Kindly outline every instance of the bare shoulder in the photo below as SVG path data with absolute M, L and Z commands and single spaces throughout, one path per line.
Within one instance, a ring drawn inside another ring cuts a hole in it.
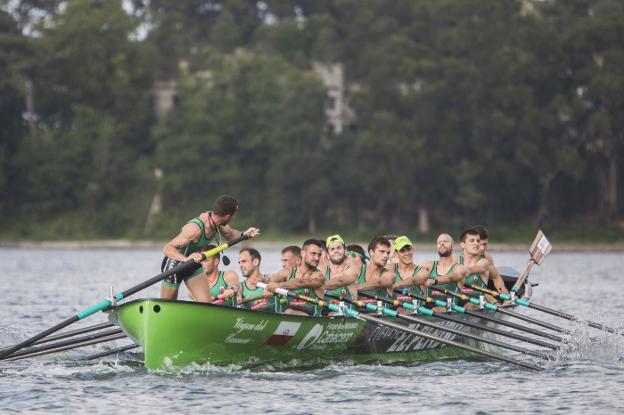
M 233 271 L 229 270 L 224 272 L 224 279 L 228 282 L 239 284 L 240 282 L 237 273 Z
M 426 271 L 431 271 L 431 270 L 433 266 L 434 261 L 432 260 L 428 261 L 426 261 L 420 264 L 420 268 L 423 269 L 428 270 Z

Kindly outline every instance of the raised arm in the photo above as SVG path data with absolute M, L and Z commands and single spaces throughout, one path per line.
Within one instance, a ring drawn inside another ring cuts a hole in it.
M 220 231 L 224 238 L 229 241 L 238 237 L 242 236 L 243 233 L 252 238 L 256 237 L 256 236 L 260 235 L 260 229 L 253 227 L 248 228 L 247 230 L 243 232 L 232 228 L 228 225 L 220 225 Z

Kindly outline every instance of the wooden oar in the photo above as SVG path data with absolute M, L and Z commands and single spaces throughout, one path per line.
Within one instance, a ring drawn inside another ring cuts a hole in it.
M 111 298 L 105 299 L 91 307 L 76 314 L 62 322 L 24 341 L 6 349 L 0 353 L 0 360 L 3 360 L 15 352 L 34 343 L 39 340 L 95 313 L 108 308 L 115 302 L 126 298 L 135 293 L 163 280 L 163 279 L 179 272 L 188 272 L 199 268 L 200 264 L 189 260 L 180 264 L 173 268 L 147 280 L 120 293 L 116 294 Z M 246 234 L 243 235 L 207 251 L 202 252 L 202 259 L 213 256 L 238 243 L 249 238 Z
M 506 315 L 543 327 L 563 334 L 569 335 L 573 333 L 568 330 L 546 322 L 508 310 L 498 307 L 497 305 L 484 302 L 483 307 L 488 310 L 498 312 L 501 314 Z M 444 288 L 433 286 L 433 289 L 458 299 L 462 301 L 466 301 L 479 306 L 482 303 L 477 299 L 464 294 L 456 293 Z
M 92 360 L 117 353 L 119 353 L 134 349 L 140 347 L 140 346 L 135 344 L 131 344 L 110 350 L 98 353 L 93 354 L 85 357 L 83 360 Z
M 495 304 L 491 304 L 486 301 L 483 306 L 486 310 L 495 311 L 501 314 L 519 319 L 535 325 L 543 327 L 559 333 L 570 335 L 571 331 L 547 322 L 502 308 Z M 456 298 L 462 301 L 466 301 L 479 306 L 481 305 L 481 301 L 473 297 L 471 297 L 463 293 L 459 294 L 451 291 L 434 286 L 434 290 L 442 291 L 446 294 Z
M 279 295 L 293 298 L 317 305 L 322 308 L 325 307 L 334 312 L 343 312 L 348 316 L 372 322 L 382 326 L 389 327 L 407 333 L 461 349 L 477 354 L 537 371 L 544 370 L 541 367 L 528 363 L 509 358 L 502 355 L 489 352 L 450 340 L 409 328 L 402 325 L 365 314 L 363 314 L 351 309 L 343 309 L 338 305 L 329 303 L 321 300 L 301 295 L 285 289 L 278 288 L 274 291 Z M 258 286 L 265 288 L 266 284 L 258 283 Z
M 455 316 L 456 313 L 438 312 L 425 308 L 433 313 L 433 316 L 446 321 L 451 321 L 473 328 L 483 331 L 490 332 L 501 336 L 510 338 L 554 350 L 560 349 L 560 346 L 556 345 L 537 339 L 528 337 L 512 332 L 508 332 L 497 328 L 482 324 L 480 324 L 465 320 Z M 398 307 L 409 308 L 406 304 L 410 305 L 410 303 L 402 302 L 398 300 L 392 299 L 392 304 Z M 362 295 L 377 299 L 381 301 L 377 296 L 373 296 L 365 292 L 361 292 Z M 432 303 L 433 305 L 433 299 L 431 299 Z
M 479 336 L 454 329 L 450 327 L 446 327 L 414 316 L 409 316 L 399 312 L 382 307 L 382 312 L 387 315 L 436 329 L 440 331 L 447 332 L 481 342 L 486 343 L 525 354 L 541 358 L 546 360 L 550 360 L 548 356 L 540 352 L 523 348 L 496 340 Z M 354 305 L 360 308 L 375 312 L 380 310 L 377 306 L 360 300 L 354 300 L 326 292 L 325 296 Z M 432 316 L 435 314 L 431 311 L 423 307 L 414 308 L 410 303 L 405 303 L 406 309 L 417 311 L 422 314 Z M 387 304 L 394 304 L 392 300 L 373 295 L 369 297 Z M 368 296 L 363 291 L 361 295 Z
M 621 329 L 619 330 L 602 324 L 587 320 L 583 320 L 567 313 L 536 304 L 528 300 L 519 298 L 513 298 L 514 303 L 553 315 L 567 320 L 585 325 L 600 330 L 624 336 L 624 334 Z M 474 289 L 491 295 L 496 298 L 507 301 L 513 299 L 510 295 L 501 293 L 473 285 L 469 286 Z
M 530 258 L 524 270 L 511 289 L 511 295 L 515 296 L 518 292 L 528 276 L 531 269 L 534 264 L 541 265 L 545 258 L 552 250 L 552 246 L 542 231 L 539 230 L 529 249 Z
M 13 361 L 38 356 L 45 355 L 78 348 L 111 341 L 116 340 L 127 338 L 125 334 L 122 333 L 102 338 L 95 339 L 69 345 L 52 349 L 48 349 L 36 352 L 34 352 L 22 355 L 20 354 L 13 355 L 5 359 L 5 361 Z
M 468 310 L 455 304 L 451 304 L 450 310 L 458 313 L 465 314 L 477 317 L 477 318 L 489 321 L 505 326 L 550 339 L 555 341 L 562 342 L 562 338 L 558 336 L 528 327 L 487 315 Z M 448 303 L 442 301 L 433 299 L 430 297 L 426 297 L 404 291 L 397 289 L 395 291 L 407 296 L 423 301 L 429 304 L 432 304 L 446 308 Z

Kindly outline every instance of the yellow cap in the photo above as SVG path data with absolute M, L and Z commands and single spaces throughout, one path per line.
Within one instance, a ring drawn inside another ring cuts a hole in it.
M 410 239 L 406 236 L 400 236 L 395 240 L 394 244 L 395 250 L 399 251 L 405 247 L 408 246 L 413 247 L 413 245 Z
M 341 244 L 345 245 L 345 243 L 343 239 L 340 235 L 336 234 L 337 235 L 334 235 L 327 237 L 326 242 L 326 248 L 329 248 L 330 244 L 337 242 L 341 243 Z

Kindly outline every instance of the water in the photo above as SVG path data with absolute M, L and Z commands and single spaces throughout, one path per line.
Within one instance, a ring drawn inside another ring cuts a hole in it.
M 198 366 L 167 372 L 149 372 L 142 367 L 140 352 L 129 352 L 95 361 L 80 360 L 89 354 L 128 344 L 125 340 L 32 359 L 0 363 L 0 412 L 59 413 L 187 413 L 378 413 L 382 412 L 463 413 L 622 413 L 624 409 L 624 338 L 576 326 L 561 319 L 523 308 L 524 313 L 575 330 L 573 344 L 553 362 L 545 364 L 546 370 L 539 373 L 488 360 L 453 360 L 388 366 L 345 363 L 326 365 L 311 363 L 304 369 L 294 365 L 264 366 L 253 368 Z M 157 250 L 68 250 L 0 249 L 3 270 L 0 279 L 5 293 L 1 301 L 0 346 L 10 345 L 52 326 L 108 296 L 110 284 L 119 292 L 157 274 L 161 256 Z M 535 267 L 530 280 L 540 283 L 534 292 L 534 302 L 613 326 L 620 326 L 624 312 L 624 301 L 618 293 L 623 281 L 624 255 L 612 253 L 553 253 L 539 269 Z M 527 253 L 494 253 L 497 264 L 523 268 Z M 263 251 L 263 273 L 279 268 L 279 251 Z M 105 321 L 100 313 L 70 327 L 82 327 Z M 158 286 L 141 291 L 141 296 L 158 296 Z M 417 262 L 428 258 L 432 254 L 418 253 Z M 227 268 L 236 269 L 235 255 L 231 254 L 233 263 Z M 588 341 L 588 336 L 596 336 L 595 342 Z

